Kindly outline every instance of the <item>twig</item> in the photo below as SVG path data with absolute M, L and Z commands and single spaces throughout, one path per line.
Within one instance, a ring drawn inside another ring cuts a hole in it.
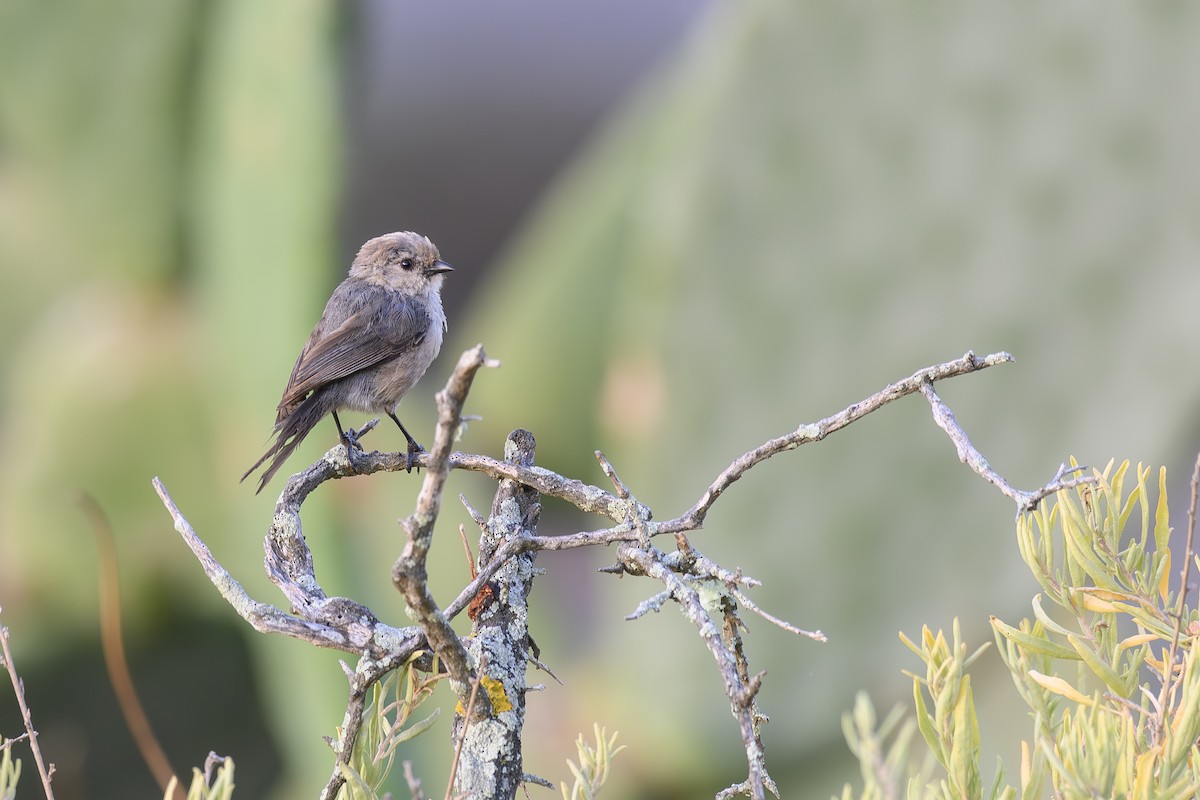
M 1086 469 L 1080 466 L 1069 470 L 1065 465 L 1061 465 L 1054 478 L 1046 485 L 1032 492 L 1017 490 L 993 469 L 981 453 L 971 443 L 952 412 L 937 395 L 929 381 L 924 381 L 919 387 L 921 392 L 929 401 L 936 424 L 945 431 L 955 445 L 960 460 L 979 475 L 999 489 L 1003 494 L 1016 502 L 1018 515 L 1034 509 L 1042 499 L 1059 491 L 1084 484 L 1096 483 L 1096 478 L 1089 476 L 1065 480 L 1066 475 Z
M 651 523 L 651 530 L 657 534 L 700 529 L 708 511 L 721 494 L 753 467 L 770 457 L 821 440 L 872 412 L 897 399 L 917 392 L 928 382 L 965 375 L 993 366 L 1014 361 L 1013 357 L 1005 352 L 994 353 L 981 358 L 968 351 L 962 358 L 920 370 L 907 378 L 889 385 L 864 400 L 850 406 L 838 413 L 814 423 L 802 425 L 791 433 L 768 441 L 734 460 L 710 485 L 693 507 L 679 517 L 662 523 Z
M 640 618 L 651 612 L 659 613 L 663 605 L 672 598 L 673 594 L 671 589 L 666 589 L 661 591 L 649 598 L 640 602 L 634 611 L 624 617 L 625 621 L 632 621 Z
M 445 388 L 437 394 L 439 417 L 432 449 L 424 458 L 426 473 L 414 512 L 400 522 L 409 537 L 403 551 L 392 568 L 393 583 L 404 597 L 414 619 L 424 632 L 429 643 L 451 676 L 451 683 L 462 699 L 474 680 L 468 655 L 461 641 L 436 603 L 429 588 L 426 569 L 426 560 L 432 542 L 433 528 L 439 513 L 444 486 L 450 470 L 450 449 L 461 421 L 462 409 L 475 374 L 482 367 L 496 364 L 488 360 L 480 344 L 462 355 Z M 491 707 L 486 694 L 480 703 L 483 713 L 490 713 Z
M 46 765 L 38 741 L 38 733 L 33 726 L 31 714 L 25 698 L 23 682 L 19 677 L 14 664 L 9 644 L 9 629 L 0 624 L 0 653 L 12 684 L 28 740 L 42 784 L 45 797 L 49 800 L 53 800 L 54 796 L 51 784 L 51 778 L 54 772 L 54 764 Z
M 631 527 L 632 531 L 636 536 L 637 543 L 643 547 L 649 547 L 651 534 L 646 524 L 651 515 L 650 510 L 635 499 L 629 489 L 619 477 L 614 467 L 603 453 L 598 450 L 594 453 L 604 473 L 613 484 L 619 498 L 626 503 L 626 508 L 623 521 Z
M 259 632 L 284 634 L 320 647 L 341 650 L 358 656 L 365 652 L 376 658 L 398 657 L 402 660 L 424 646 L 424 637 L 417 627 L 396 628 L 346 612 L 352 609 L 352 602 L 341 598 L 327 598 L 313 577 L 311 584 L 288 584 L 284 594 L 296 599 L 296 607 L 307 613 L 305 617 L 286 613 L 271 605 L 254 600 L 217 560 L 183 515 L 157 476 L 151 483 L 175 523 L 175 528 L 189 547 L 218 591 L 240 616 Z M 286 553 L 294 559 L 311 563 L 311 553 L 305 558 L 297 546 Z M 303 543 L 303 536 L 297 531 L 298 541 Z M 268 557 L 268 571 L 273 566 Z M 307 545 L 303 544 L 303 552 L 307 554 Z M 278 571 L 271 575 L 278 578 Z
M 691 622 L 717 664 L 733 716 L 738 720 L 749 768 L 746 793 L 756 800 L 764 800 L 767 788 L 777 795 L 774 784 L 766 770 L 763 751 L 758 738 L 754 698 L 759 688 L 758 681 L 745 682 L 739 677 L 737 658 L 722 640 L 721 632 L 707 612 L 698 592 L 662 563 L 662 553 L 655 548 L 643 549 L 628 544 L 618 547 L 618 561 L 633 574 L 642 574 L 665 584 L 672 598 L 679 604 L 681 613 Z
M 738 678 L 744 685 L 751 687 L 746 700 L 752 728 L 747 732 L 743 726 L 743 737 L 748 743 L 747 735 L 752 735 L 754 744 L 759 752 L 764 751 L 761 739 L 761 726 L 768 721 L 767 717 L 760 711 L 754 698 L 758 691 L 765 673 L 758 673 L 751 678 L 748 661 L 744 652 L 744 644 L 740 630 L 745 627 L 737 614 L 737 604 L 731 597 L 725 596 L 720 603 L 723 635 L 722 640 L 733 656 Z M 746 783 L 733 785 L 717 795 L 718 798 L 727 797 L 732 793 L 752 795 L 756 790 L 749 784 L 754 778 L 753 770 Z M 766 773 L 764 764 L 763 773 L 765 786 L 759 787 L 759 792 L 769 789 L 778 798 L 779 794 L 777 788 Z
M 486 518 L 481 515 L 470 503 L 464 494 L 460 493 L 458 498 L 473 521 L 482 531 L 486 526 Z M 474 563 L 474 557 L 470 556 L 472 563 Z
M 1190 501 L 1188 511 L 1188 525 L 1183 563 L 1180 574 L 1180 585 L 1174 615 L 1173 633 L 1167 656 L 1163 664 L 1163 679 L 1157 704 L 1158 730 L 1165 732 L 1167 722 L 1166 717 L 1168 709 L 1173 701 L 1172 695 L 1179 683 L 1173 679 L 1175 671 L 1174 667 L 1183 626 L 1189 577 L 1193 559 L 1193 544 L 1196 528 L 1197 507 L 1200 496 L 1200 453 L 1194 466 L 1190 487 Z M 1180 669 L 1180 681 L 1184 670 Z
M 1180 594 L 1177 604 L 1177 617 L 1182 618 L 1195 548 L 1195 541 L 1198 503 L 1200 503 L 1200 454 L 1198 454 L 1194 468 L 1190 486 L 1191 490 L 1188 519 L 1188 529 L 1181 577 Z
M 413 771 L 412 762 L 408 760 L 403 760 L 403 774 L 411 796 L 411 800 L 428 800 L 427 796 L 423 790 L 420 779 L 416 777 Z
M 346 781 L 341 768 L 342 764 L 349 764 L 352 758 L 354 745 L 360 733 L 366 706 L 366 695 L 375 680 L 359 680 L 358 674 L 352 673 L 348 676 L 350 685 L 346 710 L 337 740 L 330 742 L 335 754 L 335 761 L 331 777 L 319 796 L 320 800 L 334 800 Z
M 799 628 L 763 610 L 741 591 L 735 588 L 730 588 L 730 594 L 754 613 L 780 628 L 793 634 L 809 638 L 825 644 L 829 638 L 820 630 L 810 631 Z
M 12 738 L 8 738 L 0 735 L 0 751 L 6 750 L 18 743 L 29 739 L 29 734 L 26 732 Z
M 615 520 L 623 519 L 626 504 L 611 492 L 579 480 L 569 478 L 539 466 L 518 466 L 489 456 L 455 451 L 447 456 L 450 469 L 476 472 L 496 480 L 509 479 L 537 490 L 541 494 L 561 499 L 582 511 Z M 319 460 L 289 479 L 280 498 L 288 509 L 299 506 L 310 493 L 326 481 L 382 472 L 406 471 L 407 452 L 383 452 L 355 453 L 352 461 L 344 446 L 339 444 L 328 451 Z M 433 452 L 419 454 L 416 458 L 416 465 L 427 468 Z

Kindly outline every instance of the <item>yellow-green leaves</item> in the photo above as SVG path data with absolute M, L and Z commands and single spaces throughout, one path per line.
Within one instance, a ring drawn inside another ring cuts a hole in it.
M 613 757 L 626 748 L 624 745 L 616 746 L 617 732 L 609 736 L 604 728 L 594 723 L 595 747 L 585 741 L 582 734 L 577 737 L 576 743 L 579 760 L 578 764 L 568 760 L 567 764 L 575 780 L 570 790 L 564 782 L 560 783 L 563 800 L 590 800 L 598 795 L 608 778 Z
M 911 747 L 917 725 L 904 714 L 902 708 L 896 707 L 882 722 L 878 721 L 875 710 L 867 694 L 861 691 L 856 697 L 854 709 L 843 716 L 843 731 L 850 749 L 860 761 L 863 789 L 860 795 L 855 795 L 848 784 L 844 787 L 842 798 L 848 800 L 859 797 L 863 800 L 881 800 L 903 796 L 919 797 L 928 780 L 931 764 L 917 770 L 910 769 Z M 906 795 L 901 794 L 906 785 L 908 790 Z
M 1034 720 L 1031 738 L 1022 743 L 1018 787 L 1004 786 L 1001 770 L 987 793 L 980 781 L 978 728 L 967 667 L 982 651 L 968 655 L 955 619 L 951 643 L 943 633 L 924 628 L 919 643 L 900 637 L 925 665 L 924 675 L 912 674 L 917 728 L 945 776 L 937 781 L 909 779 L 906 800 L 1042 798 L 1149 800 L 1194 798 L 1200 789 L 1200 673 L 1196 613 L 1170 592 L 1170 533 L 1165 470 L 1158 470 L 1156 486 L 1150 468 L 1111 463 L 1093 473 L 1094 482 L 1064 492 L 1017 519 L 1017 549 L 1044 591 L 1032 597 L 1032 616 L 1013 624 L 991 617 L 997 648 Z M 869 758 L 879 757 L 862 743 L 871 741 L 856 705 L 855 726 L 846 732 L 866 770 Z M 899 797 L 900 782 L 892 782 L 892 793 L 871 793 L 869 780 L 862 798 Z
M 13 758 L 10 745 L 11 741 L 0 736 L 0 798 L 15 797 L 16 787 L 21 771 L 21 761 Z
M 942 631 L 935 634 L 927 627 L 923 628 L 919 646 L 902 634 L 900 639 L 925 663 L 925 677 L 912 674 L 918 728 L 936 758 L 946 772 L 946 783 L 952 797 L 981 797 L 982 786 L 979 767 L 979 731 L 967 668 L 985 649 L 986 644 L 969 655 L 961 639 L 959 625 L 956 618 L 953 625 L 953 644 L 948 643 Z
M 210 753 L 209 760 L 204 771 L 193 767 L 191 783 L 187 789 L 186 800 L 231 800 L 235 786 L 234 777 L 234 762 L 230 757 L 220 758 Z M 167 786 L 163 800 L 170 800 L 176 796 L 179 780 L 173 776 Z M 1 793 L 0 797 L 8 797 Z
M 1020 628 L 1015 628 L 992 616 L 990 620 L 993 628 L 1007 639 L 1023 648 L 1024 650 L 1057 659 L 1079 659 L 1078 654 L 1072 649 L 1056 643 L 1044 635 L 1045 631 L 1040 622 L 1030 627 L 1028 621 L 1022 621 Z
M 992 618 L 1004 657 L 1023 695 L 1037 714 L 1036 748 L 1023 750 L 1022 775 L 1044 769 L 1057 795 L 1065 797 L 1111 797 L 1148 798 L 1192 796 L 1200 785 L 1195 742 L 1200 733 L 1200 676 L 1189 630 L 1180 628 L 1193 612 L 1175 607 L 1169 588 L 1171 557 L 1165 470 L 1158 470 L 1157 485 L 1151 484 L 1151 469 L 1140 465 L 1130 474 L 1128 461 L 1093 471 L 1095 482 L 1058 495 L 1051 509 L 1042 508 L 1024 515 L 1017 525 L 1018 550 L 1046 592 L 1033 599 L 1034 624 L 1023 620 L 1017 627 Z M 1125 494 L 1130 475 L 1137 481 Z
M 413 713 L 432 694 L 437 683 L 446 676 L 438 671 L 435 658 L 433 673 L 421 673 L 410 663 L 393 672 L 372 687 L 372 698 L 363 715 L 362 729 L 355 743 L 350 763 L 338 763 L 346 782 L 339 794 L 340 800 L 375 800 L 393 765 L 396 748 L 402 743 L 420 735 L 430 728 L 439 716 L 440 709 L 436 708 L 424 719 L 409 723 Z

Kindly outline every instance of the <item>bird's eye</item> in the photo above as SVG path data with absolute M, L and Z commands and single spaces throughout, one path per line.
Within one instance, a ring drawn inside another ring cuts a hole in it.
M 411 271 L 414 265 L 413 259 L 409 258 L 405 258 L 400 261 L 400 267 L 406 271 Z

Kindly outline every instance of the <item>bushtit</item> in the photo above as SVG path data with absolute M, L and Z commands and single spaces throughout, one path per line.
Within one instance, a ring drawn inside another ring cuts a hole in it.
M 371 239 L 362 246 L 352 264 L 347 278 L 336 288 L 298 358 L 279 403 L 274 427 L 275 443 L 242 477 L 242 481 L 269 459 L 256 493 L 261 491 L 304 438 L 326 414 L 331 414 L 343 443 L 357 447 L 352 429 L 348 436 L 336 413 L 344 408 L 369 413 L 385 412 L 397 425 L 408 441 L 408 466 L 411 471 L 415 455 L 423 451 L 394 414 L 399 401 L 423 375 L 440 350 L 446 325 L 440 294 L 444 276 L 453 267 L 440 260 L 438 250 L 428 238 L 412 232 L 397 232 Z

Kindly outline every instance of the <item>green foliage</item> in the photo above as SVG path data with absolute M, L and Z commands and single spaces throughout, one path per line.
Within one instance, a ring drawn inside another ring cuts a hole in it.
M 563 800 L 591 800 L 597 796 L 608 779 L 611 759 L 618 753 L 625 749 L 625 745 L 615 746 L 619 732 L 614 732 L 611 737 L 598 724 L 594 724 L 595 747 L 586 742 L 581 733 L 576 742 L 579 761 L 578 765 L 568 760 L 567 764 L 575 779 L 574 784 L 569 790 L 565 782 L 560 783 Z
M 978 723 L 966 669 L 984 649 L 968 655 L 955 619 L 952 645 L 925 627 L 919 645 L 901 637 L 925 664 L 925 676 L 913 675 L 916 721 L 902 725 L 892 716 L 877 728 L 869 701 L 863 696 L 845 722 L 847 739 L 863 767 L 864 787 L 860 798 L 896 797 L 921 798 L 990 798 L 1007 800 L 1041 798 L 1126 798 L 1134 800 L 1194 797 L 1200 789 L 1200 677 L 1195 637 L 1200 633 L 1196 612 L 1170 586 L 1171 552 L 1165 469 L 1157 473 L 1157 498 L 1152 497 L 1151 470 L 1138 465 L 1129 482 L 1128 461 L 1114 469 L 1112 461 L 1103 471 L 1094 471 L 1095 482 L 1059 494 L 1053 504 L 1019 516 L 1017 527 L 1019 551 L 1043 589 L 1032 601 L 1033 617 L 1013 626 L 992 617 L 998 649 L 1034 721 L 1031 739 L 1021 743 L 1021 766 L 1017 786 L 1004 785 L 1002 769 L 985 792 L 979 770 Z M 911 725 L 917 727 L 944 776 L 933 782 L 913 768 L 910 751 Z M 848 785 L 842 795 L 844 800 L 854 797 Z
M 909 770 L 912 737 L 917 727 L 915 720 L 905 717 L 902 708 L 896 707 L 882 723 L 877 723 L 877 717 L 869 697 L 864 693 L 858 693 L 853 711 L 843 718 L 843 730 L 850 749 L 860 761 L 864 789 L 859 796 L 864 800 L 882 800 L 896 796 L 894 788 L 906 773 L 911 788 L 907 796 L 920 796 L 913 792 L 926 784 L 932 766 L 932 758 L 927 758 L 924 768 L 918 771 Z M 843 800 L 853 800 L 852 788 L 848 784 L 843 791 Z
M 0 737 L 0 800 L 15 800 L 16 794 L 16 785 L 20 775 L 21 761 L 12 758 L 10 745 L 12 741 Z
M 431 727 L 440 714 L 440 708 L 435 708 L 432 714 L 417 722 L 407 725 L 412 714 L 433 692 L 437 684 L 446 674 L 438 671 L 435 659 L 434 672 L 427 674 L 418 672 L 410 663 L 374 685 L 372 698 L 364 713 L 363 724 L 353 750 L 350 764 L 338 764 L 346 781 L 338 796 L 342 800 L 375 800 L 394 763 L 395 750 L 402 743 L 420 735 Z
M 946 772 L 934 796 L 950 798 L 981 797 L 982 781 L 979 770 L 979 734 L 967 667 L 981 655 L 986 645 L 968 656 L 955 619 L 953 627 L 953 645 L 948 645 L 942 631 L 934 635 L 927 627 L 923 629 L 920 646 L 901 634 L 902 641 L 926 664 L 926 677 L 909 673 L 913 679 L 918 728 L 937 761 Z

